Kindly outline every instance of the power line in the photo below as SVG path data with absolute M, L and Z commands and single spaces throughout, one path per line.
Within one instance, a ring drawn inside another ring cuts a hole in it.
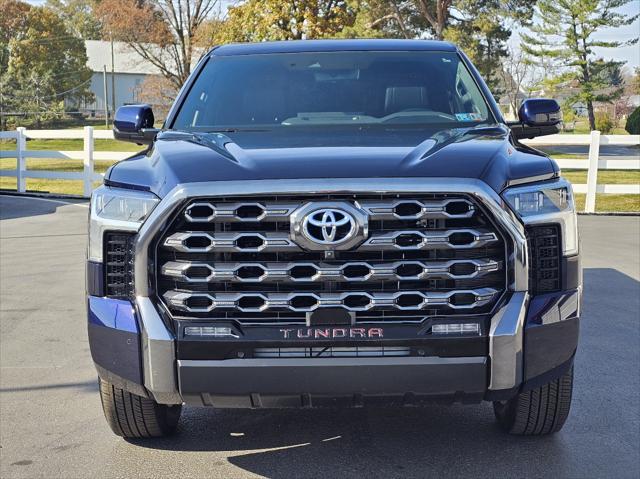
M 40 100 L 45 100 L 55 98 L 72 92 L 79 89 L 86 84 L 91 82 L 91 79 L 89 79 L 85 81 L 68 90 L 50 95 L 49 96 L 37 97 Z M 22 97 L 4 94 L 3 97 L 8 98 L 16 99 L 20 99 Z
M 65 41 L 71 39 L 75 39 L 82 40 L 82 38 L 72 35 L 62 35 L 64 36 L 51 37 L 47 37 L 38 39 L 26 38 L 16 40 L 16 43 L 27 43 L 27 42 L 39 44 L 45 43 L 60 42 Z

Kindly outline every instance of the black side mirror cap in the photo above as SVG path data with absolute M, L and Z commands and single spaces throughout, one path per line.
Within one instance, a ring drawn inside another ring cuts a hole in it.
M 160 130 L 153 128 L 154 121 L 154 117 L 151 105 L 141 104 L 139 105 L 128 105 L 120 107 L 116 112 L 113 124 L 113 131 L 115 139 L 123 141 L 133 142 L 139 144 L 151 144 Z

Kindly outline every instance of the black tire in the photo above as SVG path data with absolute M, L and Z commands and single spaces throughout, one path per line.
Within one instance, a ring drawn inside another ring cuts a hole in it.
M 544 435 L 557 432 L 562 428 L 569 414 L 572 397 L 573 381 L 573 366 L 564 375 L 538 388 L 522 393 L 507 401 L 493 403 L 495 415 L 501 427 L 512 435 Z
M 175 432 L 181 412 L 182 405 L 169 406 L 157 403 L 150 399 L 133 394 L 117 387 L 106 381 L 99 379 L 99 386 L 103 412 L 108 423 L 114 433 L 125 438 L 147 438 L 167 436 Z

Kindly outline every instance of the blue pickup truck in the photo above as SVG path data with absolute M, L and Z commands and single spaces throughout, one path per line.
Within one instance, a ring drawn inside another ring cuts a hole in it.
M 524 100 L 517 121 L 507 123 L 483 80 L 463 52 L 450 43 L 419 40 L 326 40 L 223 45 L 205 54 L 181 90 L 161 128 L 155 128 L 150 105 L 125 105 L 115 114 L 115 138 L 145 145 L 145 150 L 113 166 L 91 199 L 87 272 L 88 333 L 106 420 L 116 434 L 129 438 L 156 437 L 175 432 L 183 405 L 228 408 L 342 407 L 424 405 L 437 401 L 472 403 L 492 401 L 498 423 L 510 434 L 539 435 L 560 431 L 569 413 L 581 302 L 581 271 L 573 191 L 553 160 L 518 140 L 556 133 L 562 117 L 557 102 L 546 99 Z

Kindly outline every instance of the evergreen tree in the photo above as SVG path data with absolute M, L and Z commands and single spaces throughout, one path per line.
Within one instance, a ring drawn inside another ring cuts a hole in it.
M 610 90 L 611 84 L 607 82 L 606 75 L 602 75 L 602 62 L 594 58 L 594 47 L 615 48 L 627 44 L 636 44 L 637 38 L 626 41 L 608 41 L 595 39 L 593 35 L 604 28 L 616 28 L 633 23 L 638 16 L 619 14 L 616 10 L 635 0 L 539 0 L 536 7 L 536 20 L 530 28 L 531 33 L 523 35 L 523 50 L 532 57 L 550 59 L 566 70 L 563 81 L 575 81 L 578 85 L 578 90 L 570 100 L 573 104 L 582 102 L 586 105 L 591 130 L 595 129 L 594 101 L 610 101 L 620 94 Z

